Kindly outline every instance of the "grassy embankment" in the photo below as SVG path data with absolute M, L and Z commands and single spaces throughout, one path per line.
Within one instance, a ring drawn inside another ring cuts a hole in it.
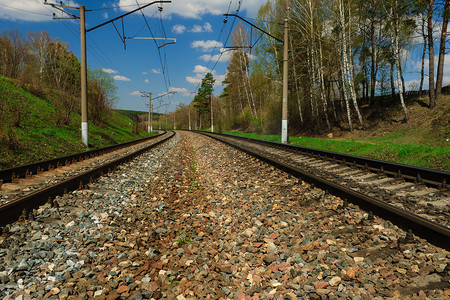
M 389 112 L 389 117 L 380 121 L 374 126 L 366 130 L 356 130 L 352 132 L 335 132 L 334 138 L 324 137 L 290 137 L 289 142 L 295 145 L 377 159 L 446 171 L 450 171 L 450 96 L 445 96 L 438 101 L 438 106 L 432 111 L 418 102 L 408 106 L 410 119 L 407 124 L 397 121 L 403 118 L 400 111 Z M 280 142 L 280 135 L 261 135 L 236 132 L 225 132 L 223 133 L 238 135 L 271 141 Z
M 30 92 L 15 85 L 13 80 L 0 76 L 0 105 L 2 116 L 0 122 L 5 122 L 0 128 L 0 169 L 21 165 L 84 151 L 88 150 L 81 141 L 81 132 L 80 128 L 81 116 L 73 112 L 67 125 L 57 125 L 56 118 L 57 113 L 49 100 L 38 97 Z M 111 111 L 105 123 L 100 126 L 89 123 L 89 149 L 99 148 L 115 144 L 138 139 L 148 136 L 145 131 L 141 131 L 137 134 L 132 134 L 132 121 L 127 117 L 116 111 Z

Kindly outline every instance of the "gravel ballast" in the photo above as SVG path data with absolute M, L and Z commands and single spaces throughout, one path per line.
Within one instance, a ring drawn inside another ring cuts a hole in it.
M 406 233 L 388 221 L 370 215 L 351 204 L 345 205 L 342 200 L 236 150 L 203 136 L 187 132 L 178 132 L 175 138 L 90 184 L 85 188 L 56 199 L 59 209 L 46 205 L 36 210 L 35 219 L 9 225 L 0 238 L 0 297 L 7 299 L 152 299 L 383 299 L 387 298 L 410 299 L 448 299 L 450 295 L 450 253 L 415 237 L 414 241 L 405 240 Z

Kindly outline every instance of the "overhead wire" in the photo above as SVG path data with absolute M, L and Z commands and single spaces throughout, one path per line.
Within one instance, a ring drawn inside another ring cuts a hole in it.
M 0 4 L 0 6 L 8 7 L 8 8 L 24 12 L 37 15 L 52 17 L 52 15 L 48 15 L 44 14 L 31 11 L 22 9 L 20 8 L 18 8 L 4 4 Z
M 210 55 L 210 57 L 207 63 L 207 64 L 206 68 L 210 70 L 211 70 L 211 73 L 214 70 L 217 64 L 220 60 L 223 54 L 222 51 L 221 52 L 218 57 L 214 64 L 214 66 L 210 69 L 209 68 L 209 67 L 214 56 L 212 55 Z M 217 48 L 217 46 L 219 43 L 227 23 L 227 19 L 225 19 L 223 23 L 217 40 L 218 42 L 214 47 L 212 52 L 211 53 L 213 54 Z M 227 11 L 227 15 L 230 11 L 230 10 L 232 3 L 233 0 L 230 0 Z M 201 81 L 200 81 L 194 91 L 195 94 L 198 90 L 201 84 Z M 230 33 L 228 33 L 226 41 L 222 44 L 225 46 L 227 41 L 230 34 Z M 234 26 L 234 21 L 233 20 L 233 24 Z M 231 32 L 231 28 L 230 31 Z
M 87 49 L 97 60 L 99 62 L 106 68 L 110 68 L 116 70 L 120 74 L 127 75 L 120 71 L 116 64 L 107 56 L 101 48 L 95 41 L 95 40 L 88 35 L 86 36 L 95 47 L 87 47 Z M 74 36 L 77 41 L 80 41 L 79 30 L 73 26 L 72 20 L 62 20 L 62 23 L 70 33 Z M 127 85 L 130 90 L 140 90 L 133 82 L 123 81 L 124 84 Z M 45 6 L 48 11 L 53 12 L 46 6 L 38 0 L 35 1 L 40 4 Z
M 160 49 L 157 42 L 154 38 L 154 35 L 151 29 L 146 17 L 142 10 L 140 10 L 141 13 L 145 22 L 150 33 L 150 34 L 154 40 L 154 42 L 157 48 L 161 67 L 167 92 L 169 91 L 168 81 L 167 78 L 168 74 L 166 74 L 166 71 L 163 62 Z M 139 3 L 135 0 L 138 5 L 138 7 L 140 7 Z
M 134 7 L 139 6 L 135 4 L 131 4 L 129 5 L 116 6 L 108 7 L 99 8 L 89 9 L 92 11 L 103 10 L 114 9 L 118 9 L 128 7 Z
M 167 77 L 169 88 L 170 90 L 171 84 L 168 68 L 168 65 L 166 48 L 163 48 L 164 56 L 164 60 L 165 68 L 167 71 L 168 76 Z M 159 10 L 159 16 L 160 26 L 162 33 L 163 37 L 167 39 L 167 36 L 162 19 L 162 10 Z M 169 98 L 174 99 L 174 95 L 170 93 Z M 167 90 L 168 92 L 170 91 L 168 90 Z M 160 49 L 159 47 L 158 50 Z

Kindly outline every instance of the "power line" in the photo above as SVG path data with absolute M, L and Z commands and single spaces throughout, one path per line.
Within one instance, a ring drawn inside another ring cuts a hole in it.
M 161 54 L 161 52 L 156 40 L 154 38 L 154 41 L 158 51 L 158 54 L 163 75 L 166 88 L 167 91 L 169 91 L 168 81 L 166 77 L 166 73 L 165 66 L 164 66 Z M 141 14 L 143 17 L 149 31 L 152 37 L 153 39 L 154 37 L 153 33 L 149 25 L 146 17 L 142 10 L 141 9 Z M 140 7 L 139 3 L 135 0 L 138 6 L 139 7 Z
M 217 40 L 218 40 L 219 43 L 221 38 L 224 31 L 225 27 L 227 23 L 227 19 L 225 19 L 223 23 L 222 27 Z M 209 70 L 213 71 L 217 64 L 220 60 L 223 54 L 222 51 L 218 57 L 218 58 L 214 64 L 213 68 Z M 209 69 L 209 67 L 212 61 L 213 57 L 213 55 L 211 55 L 210 58 L 207 63 L 207 67 L 205 68 Z M 230 0 L 230 2 L 228 6 L 227 13 L 228 14 L 230 10 L 232 3 L 233 0 Z M 201 81 L 200 81 L 194 91 L 197 92 L 198 88 L 200 87 Z M 217 48 L 218 42 L 214 47 L 212 53 L 214 53 Z M 227 41 L 230 34 L 229 32 L 227 39 L 225 40 Z M 225 43 L 222 45 L 226 45 L 226 41 Z M 233 24 L 234 26 L 234 22 L 233 20 Z M 231 33 L 231 28 L 230 31 Z
M 8 7 L 8 8 L 24 12 L 32 14 L 39 15 L 43 16 L 52 17 L 52 15 L 49 15 L 35 12 L 22 9 L 18 8 L 3 4 L 0 4 L 0 6 Z
M 99 8 L 89 9 L 92 11 L 104 10 L 115 9 L 129 7 L 135 7 L 139 5 L 135 4 L 130 4 L 132 5 L 127 5 L 119 6 L 107 7 Z

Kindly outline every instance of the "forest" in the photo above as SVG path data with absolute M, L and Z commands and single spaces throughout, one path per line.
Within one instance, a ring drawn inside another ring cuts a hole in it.
M 249 21 L 271 35 L 283 40 L 283 21 L 288 19 L 288 66 L 288 101 L 289 131 L 298 132 L 324 133 L 336 129 L 351 131 L 355 129 L 364 130 L 376 114 L 381 114 L 385 106 L 398 106 L 403 112 L 402 122 L 409 122 L 407 103 L 419 95 L 427 96 L 426 106 L 433 110 L 443 93 L 444 71 L 447 37 L 447 29 L 450 1 L 416 0 L 403 1 L 395 0 L 278 0 L 269 1 L 259 9 L 257 18 Z M 281 120 L 283 44 L 242 22 L 236 22 L 229 42 L 233 48 L 226 75 L 223 92 L 219 95 L 214 95 L 213 89 L 214 79 L 208 73 L 191 104 L 181 105 L 171 116 L 179 128 L 188 128 L 189 124 L 196 129 L 209 129 L 212 115 L 215 128 L 219 130 L 238 130 L 279 135 L 281 128 Z M 420 72 L 414 75 L 415 86 L 406 86 L 403 71 L 414 63 L 410 54 L 412 50 L 421 53 Z

